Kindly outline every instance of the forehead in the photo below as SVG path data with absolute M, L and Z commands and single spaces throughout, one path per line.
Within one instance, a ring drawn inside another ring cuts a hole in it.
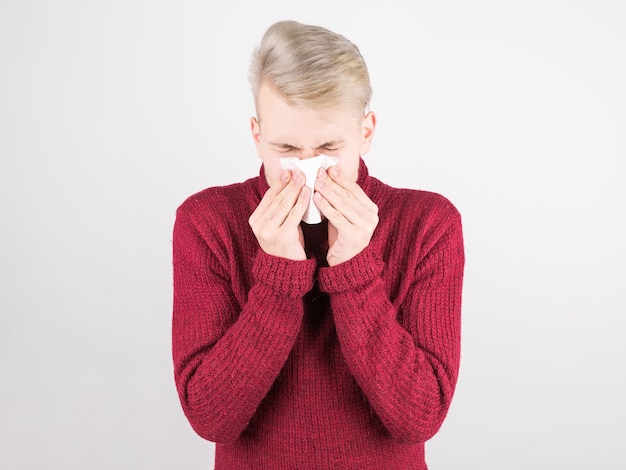
M 322 141 L 333 141 L 346 139 L 347 135 L 358 131 L 359 127 L 353 113 L 336 109 L 324 111 L 315 110 L 304 106 L 294 106 L 289 104 L 279 95 L 273 92 L 269 87 L 263 86 L 260 91 L 258 103 L 258 117 L 262 133 L 271 134 L 273 140 L 281 140 L 299 138 L 311 138 Z

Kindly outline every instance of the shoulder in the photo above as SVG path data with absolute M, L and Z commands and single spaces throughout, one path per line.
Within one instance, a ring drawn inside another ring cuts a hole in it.
M 431 191 L 417 189 L 392 187 L 372 177 L 371 190 L 374 201 L 378 206 L 381 218 L 390 217 L 412 223 L 419 222 L 431 224 L 439 224 L 449 222 L 456 222 L 460 223 L 461 215 L 458 209 L 450 199 L 439 193 Z
M 434 246 L 439 246 L 445 251 L 453 251 L 461 256 L 463 249 L 463 232 L 461 214 L 455 205 L 445 196 L 437 192 L 415 189 L 390 187 L 376 179 L 371 186 L 371 195 L 379 210 L 379 224 L 375 237 L 389 259 L 391 253 L 396 253 L 399 258 L 411 258 L 411 252 L 420 260 L 433 250 Z
M 214 222 L 226 216 L 241 216 L 249 212 L 254 209 L 260 200 L 257 190 L 258 186 L 257 182 L 258 177 L 241 182 L 220 186 L 209 187 L 195 193 L 186 198 L 178 207 L 176 213 L 177 217 L 186 217 L 196 221 L 203 220 L 210 220 Z
M 201 247 L 210 251 L 219 261 L 220 265 L 226 265 L 233 252 L 237 250 L 236 246 L 247 246 L 254 242 L 254 236 L 251 231 L 248 223 L 249 217 L 256 207 L 260 199 L 258 195 L 259 187 L 258 178 L 252 178 L 246 181 L 223 186 L 208 187 L 187 197 L 178 207 L 176 211 L 173 232 L 173 238 L 174 246 L 184 246 Z

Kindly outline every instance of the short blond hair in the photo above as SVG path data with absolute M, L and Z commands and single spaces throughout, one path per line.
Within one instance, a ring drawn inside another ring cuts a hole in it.
M 259 92 L 264 82 L 293 106 L 304 106 L 317 110 L 333 110 L 340 109 L 353 110 L 362 116 L 368 111 L 372 93 L 367 66 L 357 46 L 341 35 L 319 26 L 307 25 L 294 21 L 279 21 L 268 28 L 259 45 L 253 52 L 249 72 L 249 79 L 257 111 Z

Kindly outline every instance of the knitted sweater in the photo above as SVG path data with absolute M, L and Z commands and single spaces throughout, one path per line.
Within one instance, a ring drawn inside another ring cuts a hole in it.
M 423 444 L 441 428 L 454 392 L 460 360 L 461 295 L 464 260 L 461 220 L 456 208 L 444 197 L 430 192 L 393 188 L 370 176 L 361 159 L 358 183 L 378 206 L 380 220 L 369 246 L 351 260 L 330 268 L 326 262 L 327 224 L 302 225 L 308 259 L 296 262 L 263 253 L 247 221 L 268 188 L 262 166 L 260 176 L 241 183 L 206 189 L 188 198 L 177 210 L 173 236 L 174 293 L 172 333 L 175 380 L 183 411 L 195 431 L 205 439 L 216 442 L 215 469 L 247 469 L 427 469 Z

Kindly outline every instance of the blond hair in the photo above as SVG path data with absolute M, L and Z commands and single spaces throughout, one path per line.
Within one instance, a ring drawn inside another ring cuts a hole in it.
M 338 109 L 353 110 L 363 116 L 368 110 L 372 93 L 367 66 L 357 46 L 341 35 L 321 27 L 302 24 L 295 21 L 280 21 L 270 26 L 264 35 L 259 46 L 253 52 L 249 72 L 249 79 L 255 103 L 258 112 L 258 98 L 261 85 L 265 83 L 286 100 L 291 106 L 304 106 L 317 110 Z

